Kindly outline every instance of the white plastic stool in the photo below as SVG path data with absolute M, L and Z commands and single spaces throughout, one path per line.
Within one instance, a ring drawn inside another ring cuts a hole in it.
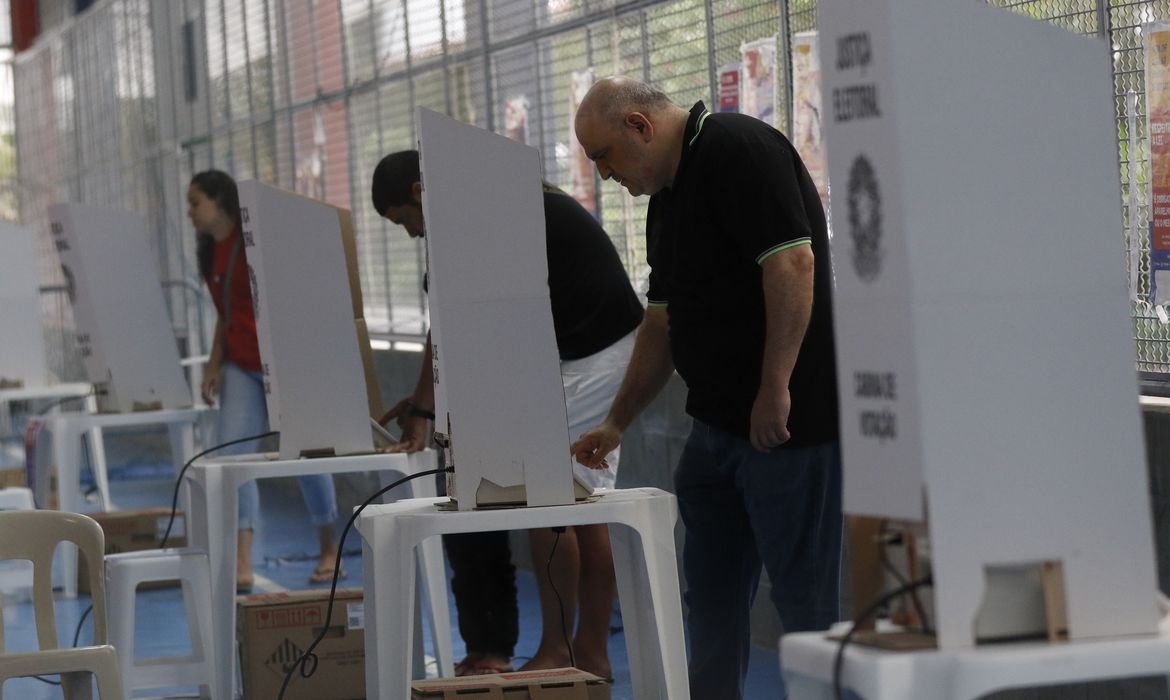
M 33 565 L 31 561 L 21 560 L 9 560 L 0 563 L 0 593 L 5 597 L 21 600 L 30 598 L 33 581 Z M 0 511 L 13 510 L 35 510 L 33 495 L 30 489 L 22 487 L 10 487 L 0 489 Z
M 633 686 L 637 699 L 689 700 L 689 693 L 674 535 L 677 510 L 675 496 L 657 488 L 610 490 L 595 501 L 571 505 L 463 511 L 437 509 L 447 498 L 421 498 L 368 507 L 356 521 L 363 539 L 366 658 L 378 661 L 366 664 L 366 696 L 380 700 L 409 700 L 410 690 L 416 572 L 414 552 L 424 541 L 445 534 L 609 523 L 616 577 Z
M 187 526 L 191 546 L 206 548 L 209 557 L 212 586 L 212 616 L 220 682 L 215 698 L 231 698 L 236 687 L 234 680 L 236 639 L 236 610 L 235 569 L 238 523 L 238 490 L 241 485 L 260 478 L 301 476 L 307 474 L 333 474 L 363 472 L 387 472 L 409 476 L 437 468 L 436 452 L 428 449 L 417 453 L 381 453 L 307 459 L 281 460 L 274 454 L 233 455 L 212 460 L 203 459 L 193 462 L 185 478 L 191 487 Z M 440 542 L 436 540 L 418 549 L 431 617 L 432 638 L 441 675 L 452 676 L 454 666 L 445 572 Z M 435 479 L 429 476 L 407 482 L 406 488 L 413 495 L 434 495 Z
M 108 478 L 100 430 L 165 424 L 169 430 L 176 473 L 182 464 L 194 454 L 194 425 L 205 411 L 206 407 L 195 407 L 108 414 L 87 414 L 73 413 L 48 416 L 46 425 L 52 434 L 53 456 L 57 471 L 59 510 L 79 513 L 84 506 L 80 488 L 81 436 L 88 431 L 91 438 L 91 463 L 101 511 L 115 508 L 110 502 Z M 63 593 L 66 598 L 75 598 L 77 594 L 77 571 L 76 550 L 67 545 L 62 549 L 60 570 Z M 49 494 L 48 462 L 37 458 L 36 488 L 38 500 L 42 505 L 48 502 Z
M 213 641 L 210 621 L 211 597 L 210 569 L 207 554 L 202 550 L 171 548 L 105 555 L 109 610 L 109 643 L 117 649 L 126 690 L 130 695 L 136 690 L 180 686 L 199 686 L 202 697 L 210 698 L 216 683 L 216 656 L 213 652 Z M 135 596 L 137 587 L 141 582 L 175 580 L 181 581 L 187 623 L 191 638 L 192 654 L 187 656 L 156 658 L 136 662 L 134 642 L 135 622 Z
M 0 510 L 30 510 L 35 509 L 33 494 L 30 489 L 23 487 L 9 487 L 5 488 L 0 488 Z

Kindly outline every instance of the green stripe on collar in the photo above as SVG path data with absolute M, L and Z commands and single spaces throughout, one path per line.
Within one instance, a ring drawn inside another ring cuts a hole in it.
M 710 115 L 710 111 L 704 111 L 699 118 L 697 123 L 696 132 L 688 144 L 688 147 L 693 146 L 699 135 L 706 119 Z

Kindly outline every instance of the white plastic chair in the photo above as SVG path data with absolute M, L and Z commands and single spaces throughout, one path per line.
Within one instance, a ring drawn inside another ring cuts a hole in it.
M 30 600 L 33 580 L 33 568 L 30 561 L 13 560 L 0 563 L 0 597 L 9 602 L 16 600 Z M 35 510 L 32 490 L 22 487 L 9 487 L 0 489 L 0 511 L 23 510 Z
M 26 559 L 32 561 L 34 570 L 33 601 L 39 648 L 37 652 L 5 653 L 2 623 L 0 626 L 0 694 L 4 683 L 10 678 L 60 674 L 65 700 L 88 700 L 92 697 L 90 675 L 95 676 L 101 700 L 125 700 L 116 651 L 107 642 L 105 584 L 103 557 L 104 535 L 99 525 L 92 519 L 84 515 L 58 511 L 0 511 L 0 559 Z M 94 646 L 75 648 L 61 648 L 58 643 L 51 585 L 51 571 L 54 549 L 63 540 L 74 543 L 87 559 L 93 607 Z

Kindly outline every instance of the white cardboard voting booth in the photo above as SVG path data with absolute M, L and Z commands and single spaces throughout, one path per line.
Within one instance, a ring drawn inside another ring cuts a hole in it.
M 243 241 L 249 268 L 271 429 L 280 431 L 280 459 L 294 459 L 303 455 L 342 455 L 372 452 L 373 447 L 366 382 L 359 343 L 360 297 L 352 295 L 342 231 L 348 227 L 349 211 L 253 181 L 239 182 Z
M 971 646 L 987 568 L 1054 561 L 1062 563 L 1070 639 L 1154 633 L 1157 619 L 1151 518 L 1122 250 L 1119 189 L 1109 45 L 998 9 L 964 0 L 825 0 L 818 6 L 834 230 L 835 300 L 846 512 L 929 522 L 940 649 Z
M 0 265 L 0 326 L 5 332 L 5 340 L 0 343 L 0 379 L 9 384 L 19 383 L 23 387 L 43 386 L 48 382 L 48 373 L 45 361 L 45 349 L 40 314 L 40 302 L 38 275 L 39 265 L 34 231 L 28 227 L 7 223 L 0 223 L 0 246 L 5 250 Z
M 135 214 L 80 204 L 54 204 L 48 209 L 52 238 L 59 257 L 72 305 L 79 346 L 89 380 L 94 383 L 100 411 L 107 412 L 191 407 L 192 397 L 181 367 L 175 336 L 167 313 L 155 263 L 152 257 L 144 218 Z
M 500 503 L 519 503 L 534 506 L 573 503 L 575 495 L 564 395 L 549 298 L 539 151 L 420 107 L 418 114 L 428 269 L 430 315 L 436 403 L 436 431 L 448 435 L 455 470 L 448 478 L 448 492 L 461 510 Z

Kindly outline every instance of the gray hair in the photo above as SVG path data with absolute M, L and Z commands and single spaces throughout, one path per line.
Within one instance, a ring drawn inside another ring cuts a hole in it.
M 632 79 L 615 79 L 607 85 L 605 99 L 599 107 L 598 113 L 606 123 L 617 124 L 623 121 L 626 115 L 632 112 L 655 113 L 675 105 L 664 92 L 643 82 Z

